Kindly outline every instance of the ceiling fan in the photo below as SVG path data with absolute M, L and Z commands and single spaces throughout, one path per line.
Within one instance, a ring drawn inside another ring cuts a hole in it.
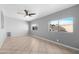
M 16 14 L 20 14 L 24 15 L 25 16 L 23 17 L 28 16 L 36 15 L 36 13 L 29 13 L 29 11 L 25 9 L 26 10 L 23 10 L 24 13 L 19 12 Z

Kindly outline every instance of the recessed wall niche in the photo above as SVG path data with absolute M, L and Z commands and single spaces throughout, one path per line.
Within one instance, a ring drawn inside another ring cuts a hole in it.
M 32 32 L 33 31 L 37 31 L 38 29 L 38 25 L 36 24 L 32 24 L 31 27 Z

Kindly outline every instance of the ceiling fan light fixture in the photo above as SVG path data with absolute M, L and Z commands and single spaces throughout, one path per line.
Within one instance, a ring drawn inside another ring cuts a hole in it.
M 25 14 L 24 17 L 28 16 L 26 17 L 30 16 L 30 17 L 34 15 L 36 15 L 36 13 L 29 13 L 29 11 L 25 9 L 24 12 L 24 13 L 17 12 L 19 13 L 16 14 L 22 14 L 20 15 Z

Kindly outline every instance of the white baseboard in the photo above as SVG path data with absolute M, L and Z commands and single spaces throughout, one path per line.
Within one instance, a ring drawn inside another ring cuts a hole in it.
M 50 40 L 47 39 L 39 36 L 33 35 L 31 36 L 34 37 L 47 41 L 55 44 L 60 45 L 67 48 L 77 51 L 79 51 L 79 49 L 74 47 L 73 47 L 60 43 Z

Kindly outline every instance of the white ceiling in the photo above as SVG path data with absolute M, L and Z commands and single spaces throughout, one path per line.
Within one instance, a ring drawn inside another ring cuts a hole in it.
M 2 5 L 2 7 L 4 11 L 4 15 L 10 17 L 14 17 L 21 20 L 27 21 L 31 21 L 38 18 L 46 16 L 58 11 L 68 8 L 74 6 L 73 4 L 4 4 L 6 5 Z M 25 9 L 29 10 L 29 12 L 32 12 L 37 14 L 31 17 L 24 17 L 24 15 L 18 15 L 17 12 L 21 12 Z

